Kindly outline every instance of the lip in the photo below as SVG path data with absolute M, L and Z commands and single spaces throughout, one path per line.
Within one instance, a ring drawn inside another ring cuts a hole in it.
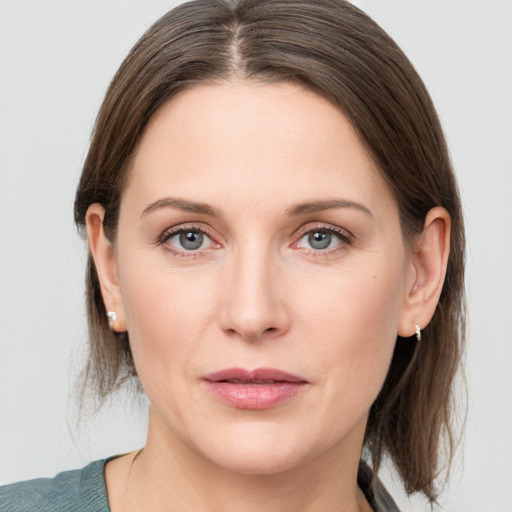
M 309 383 L 305 378 L 273 368 L 258 368 L 251 371 L 240 368 L 229 368 L 205 375 L 201 378 L 206 388 L 215 397 L 226 404 L 239 409 L 259 410 L 274 407 L 292 398 L 306 388 Z

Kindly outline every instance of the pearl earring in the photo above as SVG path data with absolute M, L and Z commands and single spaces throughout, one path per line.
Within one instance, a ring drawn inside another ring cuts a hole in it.
M 116 324 L 117 320 L 117 316 L 116 312 L 112 311 L 108 311 L 107 314 L 108 319 L 109 323 L 109 328 L 114 331 L 115 331 Z
M 415 332 L 416 338 L 418 342 L 421 341 L 421 331 L 419 325 L 415 324 Z

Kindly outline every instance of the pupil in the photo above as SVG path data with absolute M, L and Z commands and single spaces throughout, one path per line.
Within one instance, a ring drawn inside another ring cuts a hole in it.
M 330 244 L 332 235 L 326 232 L 314 232 L 309 234 L 309 242 L 311 246 L 315 249 L 323 249 L 327 248 Z
M 180 235 L 180 244 L 187 250 L 194 250 L 200 248 L 203 242 L 203 236 L 200 232 L 189 231 L 187 232 L 182 232 Z

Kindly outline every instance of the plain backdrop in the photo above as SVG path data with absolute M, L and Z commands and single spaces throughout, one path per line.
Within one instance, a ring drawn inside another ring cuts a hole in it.
M 72 218 L 74 192 L 86 152 L 93 122 L 106 89 L 121 60 L 146 28 L 177 2 L 158 0 L 0 0 L 0 484 L 40 476 L 52 476 L 61 470 L 79 467 L 91 460 L 135 449 L 144 443 L 145 411 L 122 395 L 98 415 L 76 427 L 77 411 L 71 393 L 75 377 L 82 364 L 86 335 L 83 299 L 85 245 L 76 233 Z M 511 512 L 512 475 L 512 108 L 512 2 L 508 0 L 360 0 L 357 4 L 375 18 L 405 50 L 427 84 L 443 122 L 461 188 L 467 223 L 468 247 L 468 272 L 467 283 L 469 322 L 466 366 L 469 399 L 465 441 L 454 464 L 451 483 L 439 500 L 444 510 L 466 512 Z M 384 473 L 385 481 L 405 511 L 431 510 L 421 499 L 405 500 L 390 473 Z

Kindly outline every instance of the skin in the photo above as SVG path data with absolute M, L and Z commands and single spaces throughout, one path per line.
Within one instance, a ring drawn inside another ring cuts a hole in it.
M 229 83 L 200 85 L 182 92 L 158 111 L 150 121 L 132 165 L 128 184 L 122 196 L 117 240 L 112 245 L 102 230 L 103 207 L 91 205 L 87 217 L 90 247 L 97 267 L 105 304 L 119 316 L 114 329 L 128 332 L 139 378 L 151 404 L 146 447 L 135 460 L 133 453 L 108 463 L 105 473 L 111 510 L 280 511 L 371 510 L 357 487 L 356 476 L 368 413 L 387 375 L 397 334 L 411 337 L 416 323 L 424 327 L 432 316 L 441 290 L 449 247 L 449 215 L 439 207 L 428 213 L 423 234 L 412 245 L 403 242 L 397 203 L 346 117 L 327 100 L 296 85 L 234 81 Z M 224 404 L 206 390 L 200 376 L 229 367 L 273 367 L 303 377 L 309 384 L 295 397 L 267 410 L 243 410 Z M 204 232 L 202 247 L 189 251 L 180 246 L 179 228 Z M 327 249 L 313 247 L 309 236 L 315 233 L 332 237 Z M 212 211 L 190 211 L 190 202 L 206 205 Z

